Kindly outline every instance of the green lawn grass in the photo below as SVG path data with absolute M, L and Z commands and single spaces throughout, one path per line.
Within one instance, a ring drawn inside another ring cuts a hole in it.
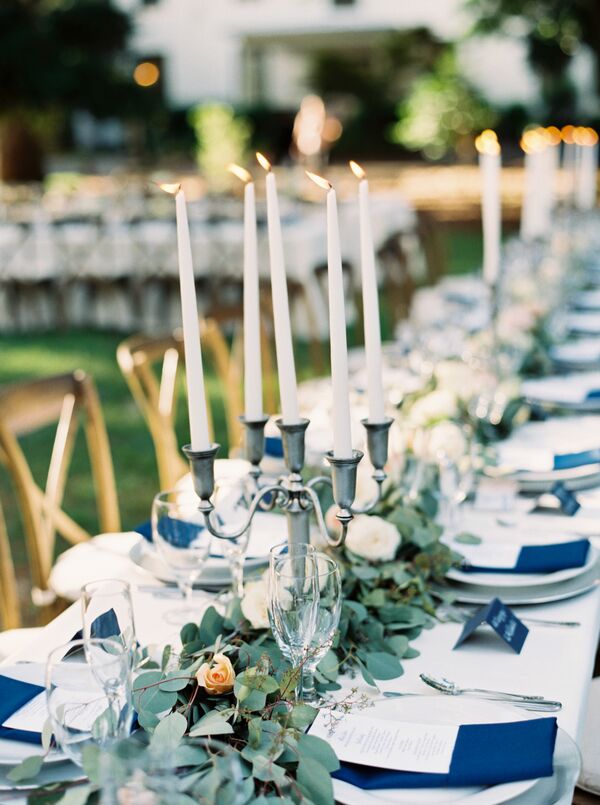
M 120 334 L 85 331 L 0 335 L 0 385 L 41 376 L 71 371 L 79 367 L 92 375 L 99 390 L 113 455 L 123 529 L 128 530 L 149 517 L 152 498 L 158 490 L 158 481 L 152 441 L 116 363 L 116 348 L 124 336 Z M 83 435 L 80 431 L 76 445 L 65 497 L 65 508 L 81 525 L 92 533 L 98 532 L 93 490 Z M 478 232 L 454 232 L 445 235 L 449 269 L 453 273 L 461 273 L 476 266 L 480 259 L 481 239 Z M 21 576 L 25 576 L 26 558 L 22 528 L 13 490 L 6 472 L 0 466 L 0 495 L 4 509 L 16 563 Z M 54 432 L 50 428 L 24 438 L 23 445 L 37 482 L 44 485 Z M 223 456 L 227 448 L 223 413 L 219 405 L 222 395 L 219 381 L 208 366 L 206 370 L 207 389 L 214 413 L 215 438 L 223 445 Z M 310 376 L 311 370 L 307 345 L 295 344 L 299 380 Z M 186 407 L 183 399 L 178 407 L 177 428 L 179 443 L 188 442 Z M 349 332 L 349 342 L 355 342 L 354 332 Z

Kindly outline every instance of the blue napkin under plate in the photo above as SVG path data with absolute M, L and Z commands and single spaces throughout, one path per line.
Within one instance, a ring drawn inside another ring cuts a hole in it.
M 577 540 L 547 545 L 536 545 L 522 546 L 516 564 L 514 568 L 498 568 L 468 564 L 460 568 L 464 572 L 482 572 L 527 574 L 540 573 L 550 573 L 572 568 L 583 567 L 587 560 L 590 544 L 588 539 Z
M 284 454 L 283 448 L 283 444 L 281 436 L 265 436 L 265 455 L 277 458 L 283 458 Z
M 186 548 L 199 532 L 204 530 L 204 526 L 194 523 L 189 523 L 175 518 L 163 517 L 160 522 L 161 532 L 168 537 L 169 542 L 172 546 Z M 134 531 L 141 534 L 147 541 L 153 542 L 152 525 L 150 519 L 134 528 Z
M 41 744 L 41 734 L 29 731 L 12 729 L 1 725 L 17 711 L 38 695 L 45 691 L 43 687 L 5 676 L 0 675 L 0 739 L 5 739 L 37 744 Z
M 460 726 L 448 774 L 395 771 L 342 762 L 340 769 L 333 773 L 334 777 L 366 790 L 385 789 L 488 786 L 523 780 L 553 776 L 553 757 L 557 731 L 556 718 L 541 718 L 523 721 L 491 724 L 469 724 Z
M 600 448 L 596 448 L 581 452 L 560 454 L 555 455 L 553 461 L 553 470 L 566 470 L 586 465 L 600 463 Z M 600 392 L 593 392 L 594 396 L 600 396 Z

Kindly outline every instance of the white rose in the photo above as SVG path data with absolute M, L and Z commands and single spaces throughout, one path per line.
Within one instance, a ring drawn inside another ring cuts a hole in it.
M 467 450 L 467 442 L 464 434 L 461 428 L 457 424 L 450 422 L 441 422 L 430 429 L 427 435 L 427 445 L 426 443 L 427 456 L 432 460 L 438 460 L 442 458 L 455 462 L 459 460 L 464 455 Z
M 457 395 L 448 389 L 437 389 L 415 401 L 410 411 L 409 415 L 412 422 L 417 426 L 427 426 L 443 420 L 454 418 L 458 414 Z
M 438 363 L 435 370 L 435 375 L 438 389 L 444 389 L 453 393 L 462 401 L 467 403 L 481 393 L 488 380 L 487 376 L 483 373 L 476 371 L 465 363 L 459 360 L 445 360 Z
M 250 623 L 253 628 L 258 629 L 269 629 L 267 584 L 266 577 L 259 580 L 246 583 L 244 587 L 244 596 L 241 602 L 241 609 L 244 616 Z
M 359 515 L 350 522 L 346 543 L 347 548 L 357 555 L 372 561 L 387 561 L 394 558 L 401 541 L 400 533 L 394 525 L 377 516 Z

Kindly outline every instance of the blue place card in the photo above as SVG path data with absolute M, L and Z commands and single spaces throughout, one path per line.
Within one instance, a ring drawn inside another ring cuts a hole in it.
M 529 630 L 510 608 L 504 604 L 499 598 L 494 598 L 491 602 L 477 611 L 475 615 L 466 622 L 460 635 L 453 648 L 456 649 L 472 636 L 478 627 L 484 624 L 489 625 L 498 636 L 519 655 Z
M 569 516 L 575 515 L 581 506 L 575 494 L 571 491 L 561 482 L 556 482 L 551 489 L 551 493 L 558 500 L 561 512 Z

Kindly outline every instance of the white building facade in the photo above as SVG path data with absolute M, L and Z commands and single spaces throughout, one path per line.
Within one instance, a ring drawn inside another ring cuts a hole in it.
M 134 48 L 139 57 L 159 59 L 162 66 L 162 79 L 168 101 L 175 107 L 185 107 L 201 101 L 216 100 L 235 104 L 261 102 L 275 109 L 294 109 L 308 90 L 306 77 L 310 51 L 334 49 L 349 51 L 354 48 L 368 49 L 392 32 L 422 26 L 428 27 L 442 39 L 455 40 L 466 34 L 470 21 L 464 11 L 464 0 L 116 0 L 124 7 L 134 12 L 135 23 Z M 470 79 L 491 101 L 501 105 L 517 103 L 532 107 L 538 98 L 538 83 L 528 67 L 524 42 L 513 38 L 493 37 L 479 40 L 468 40 L 458 46 L 461 62 Z M 585 80 L 586 66 L 584 57 L 573 65 L 575 75 Z

